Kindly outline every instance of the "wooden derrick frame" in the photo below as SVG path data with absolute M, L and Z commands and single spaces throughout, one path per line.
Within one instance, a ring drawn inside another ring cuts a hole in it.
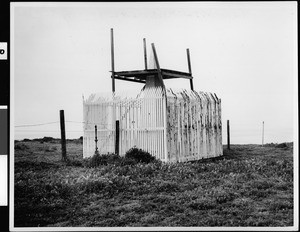
M 114 44 L 113 29 L 111 29 L 111 56 L 112 68 L 111 72 L 112 84 L 112 93 L 107 95 L 100 94 L 100 95 L 93 94 L 86 100 L 83 99 L 84 121 L 83 156 L 88 158 L 94 154 L 94 132 L 92 128 L 97 125 L 97 136 L 99 139 L 99 153 L 103 154 L 116 152 L 123 156 L 126 151 L 135 146 L 149 152 L 158 159 L 168 162 L 181 162 L 219 156 L 223 154 L 222 143 L 221 100 L 214 94 L 194 91 L 189 48 L 187 49 L 188 73 L 161 68 L 158 59 L 154 43 L 151 44 L 157 69 L 148 69 L 147 62 L 146 40 L 143 38 L 145 70 L 115 71 L 114 54 Z M 142 89 L 135 97 L 123 96 L 115 90 L 115 79 L 146 84 Z M 187 90 L 176 92 L 171 89 L 166 89 L 164 83 L 164 79 L 170 79 L 183 78 L 189 80 L 191 90 Z
M 115 80 L 120 80 L 146 84 L 146 81 L 148 77 L 152 76 L 160 82 L 160 86 L 165 87 L 163 79 L 173 79 L 182 78 L 190 80 L 190 86 L 191 90 L 194 90 L 193 85 L 193 79 L 191 66 L 190 53 L 189 49 L 187 49 L 187 60 L 189 73 L 173 70 L 161 68 L 159 62 L 154 43 L 151 44 L 152 49 L 154 56 L 155 62 L 157 69 L 148 69 L 147 64 L 147 57 L 146 40 L 144 37 L 143 40 L 144 57 L 145 69 L 143 70 L 117 71 L 115 71 L 114 48 L 114 39 L 113 28 L 111 28 L 111 68 L 112 88 L 112 92 L 115 92 Z

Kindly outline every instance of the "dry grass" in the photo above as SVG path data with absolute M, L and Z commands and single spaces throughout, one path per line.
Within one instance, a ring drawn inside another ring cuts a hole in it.
M 71 162 L 65 164 L 61 161 L 59 141 L 46 142 L 34 141 L 19 142 L 15 145 L 15 226 L 83 226 L 87 227 L 94 226 L 106 227 L 111 226 L 247 226 L 293 226 L 293 168 L 292 143 L 285 148 L 278 148 L 274 145 L 262 147 L 255 145 L 233 145 L 231 151 L 224 149 L 224 156 L 195 162 L 168 164 L 157 162 L 132 164 L 114 162 L 89 169 L 82 160 L 82 144 L 77 141 L 69 141 L 67 148 Z

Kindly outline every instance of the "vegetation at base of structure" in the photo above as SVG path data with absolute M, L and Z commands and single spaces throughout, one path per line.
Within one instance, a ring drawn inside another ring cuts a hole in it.
M 133 147 L 125 153 L 125 158 L 128 159 L 132 159 L 138 161 L 136 162 L 147 163 L 154 162 L 156 158 L 149 153 L 138 148 L 134 147 Z
M 14 178 L 15 182 L 14 223 L 15 227 L 96 227 L 121 227 L 126 226 L 137 227 L 179 227 L 183 226 L 194 227 L 235 227 L 239 226 L 248 227 L 264 226 L 269 227 L 284 227 L 293 225 L 293 143 L 286 143 L 287 148 L 278 148 L 276 144 L 271 146 L 251 145 L 231 145 L 231 150 L 224 149 L 224 156 L 184 163 L 142 162 L 112 154 L 102 155 L 88 159 L 82 159 L 82 144 L 75 141 L 67 141 L 68 162 L 61 162 L 61 145 L 56 143 L 33 141 L 19 141 L 15 143 L 15 157 Z
M 119 166 L 130 165 L 134 165 L 138 163 L 143 163 L 158 162 L 151 154 L 135 147 L 134 147 L 129 150 L 126 153 L 124 157 L 122 157 L 116 154 L 111 153 L 107 154 L 100 154 L 99 152 L 95 153 L 92 157 L 84 160 L 84 166 L 87 167 L 97 167 L 103 165 L 115 165 Z
M 97 167 L 102 165 L 115 164 L 119 163 L 121 158 L 119 155 L 113 154 L 104 154 L 96 153 L 90 158 L 86 159 L 84 163 L 85 163 L 84 166 L 89 167 Z

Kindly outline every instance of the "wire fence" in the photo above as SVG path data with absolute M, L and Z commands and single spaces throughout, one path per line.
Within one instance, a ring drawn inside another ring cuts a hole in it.
M 257 130 L 252 128 L 249 128 L 245 130 L 241 129 L 237 129 L 233 127 L 232 129 L 231 127 L 231 136 L 233 140 L 232 142 L 234 143 L 240 141 L 244 143 L 246 140 L 256 141 L 259 143 L 260 139 L 261 129 Z M 52 129 L 32 129 L 30 130 L 24 129 L 34 127 L 36 128 L 44 126 L 58 124 L 59 126 L 60 121 L 51 121 L 53 122 L 49 122 L 33 124 L 15 125 L 15 133 L 60 133 L 59 129 L 56 130 Z M 279 129 L 282 136 L 283 137 L 287 137 L 291 139 L 292 139 L 293 133 L 292 129 L 290 128 L 289 128 L 285 130 Z M 71 120 L 66 120 L 65 123 L 75 124 L 90 125 L 103 125 L 100 123 L 96 123 L 98 124 L 93 123 Z M 278 136 L 278 131 L 275 129 L 271 130 L 270 128 L 266 130 L 266 136 L 267 136 L 273 139 L 277 136 Z M 77 130 L 74 128 L 76 130 L 66 130 L 67 133 L 82 133 L 83 135 L 83 129 L 81 130 Z M 226 138 L 226 132 L 224 129 L 223 133 L 223 137 Z M 222 142 L 225 142 L 225 138 L 224 141 Z

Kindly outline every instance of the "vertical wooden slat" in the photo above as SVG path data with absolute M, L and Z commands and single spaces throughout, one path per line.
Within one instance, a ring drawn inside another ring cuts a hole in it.
M 168 161 L 168 160 L 167 156 L 168 158 L 167 142 L 167 101 L 166 90 L 164 93 L 163 99 L 164 97 L 163 102 L 163 114 L 164 120 L 163 118 L 164 126 L 164 160 L 167 161 Z

